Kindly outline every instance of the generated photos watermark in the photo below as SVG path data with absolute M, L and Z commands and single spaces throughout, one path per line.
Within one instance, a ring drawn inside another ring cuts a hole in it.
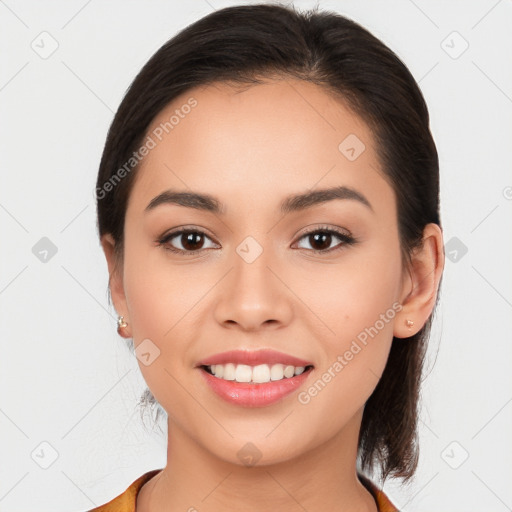
M 167 121 L 161 123 L 148 134 L 141 145 L 123 165 L 101 186 L 96 188 L 95 193 L 97 199 L 101 200 L 119 184 L 123 178 L 125 178 L 158 144 L 168 134 L 185 118 L 198 103 L 196 99 L 191 97 L 182 105 L 174 111 Z
M 342 355 L 338 355 L 336 359 L 327 369 L 308 389 L 303 391 L 298 394 L 298 399 L 299 403 L 306 405 L 325 388 L 328 383 L 332 381 L 354 358 L 358 354 L 367 346 L 369 337 L 373 339 L 389 322 L 394 319 L 395 315 L 404 308 L 399 302 L 395 302 L 385 313 L 381 313 L 378 320 L 376 320 L 372 326 L 366 328 L 362 331 L 353 339 L 349 348 Z

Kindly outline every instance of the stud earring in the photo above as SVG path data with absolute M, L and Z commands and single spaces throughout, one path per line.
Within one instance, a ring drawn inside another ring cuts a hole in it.
M 414 322 L 410 320 L 407 319 L 405 323 L 406 323 L 407 327 L 410 329 L 414 324 Z
M 117 325 L 118 323 L 117 331 L 120 336 L 122 336 L 121 331 L 121 329 L 127 327 L 128 325 L 127 321 L 126 323 L 123 316 L 118 316 L 118 318 Z

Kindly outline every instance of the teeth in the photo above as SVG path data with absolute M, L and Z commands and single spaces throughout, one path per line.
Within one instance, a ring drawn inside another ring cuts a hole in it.
M 306 367 L 295 367 L 290 365 L 276 364 L 270 366 L 266 364 L 262 364 L 254 367 L 248 365 L 240 364 L 236 365 L 232 363 L 228 363 L 224 365 L 212 365 L 206 367 L 217 377 L 226 380 L 241 382 L 266 383 L 272 381 L 276 381 L 302 374 Z
M 268 365 L 264 364 L 256 366 L 252 369 L 252 381 L 256 383 L 265 383 L 270 381 L 271 373 Z
M 236 366 L 235 375 L 235 381 L 240 382 L 250 382 L 252 378 L 252 368 L 249 366 L 240 364 Z

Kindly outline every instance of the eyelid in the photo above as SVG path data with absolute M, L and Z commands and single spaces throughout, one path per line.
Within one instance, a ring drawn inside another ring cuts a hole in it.
M 344 235 L 348 237 L 352 237 L 351 232 L 343 228 L 336 227 L 327 225 L 313 225 L 313 227 L 304 228 L 307 230 L 297 235 L 300 239 L 306 235 L 320 231 L 333 232 L 340 235 Z
M 173 236 L 178 234 L 184 231 L 189 232 L 194 232 L 204 234 L 213 239 L 214 237 L 209 232 L 206 228 L 201 227 L 194 225 L 180 225 L 168 230 L 162 234 L 159 238 L 160 239 L 168 238 L 169 236 Z

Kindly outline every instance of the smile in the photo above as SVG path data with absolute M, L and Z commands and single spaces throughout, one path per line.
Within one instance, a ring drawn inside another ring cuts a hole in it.
M 266 407 L 281 401 L 302 387 L 313 371 L 313 366 L 300 367 L 288 366 L 277 364 L 271 366 L 264 364 L 253 367 L 246 365 L 235 365 L 231 363 L 223 365 L 214 365 L 212 370 L 223 374 L 222 378 L 213 374 L 210 366 L 201 366 L 197 368 L 207 385 L 208 389 L 226 402 L 235 405 L 245 407 Z M 240 382 L 235 379 L 226 380 L 225 370 L 228 378 L 234 376 L 244 380 Z M 252 379 L 265 379 L 265 382 L 257 382 Z
M 288 379 L 301 374 L 311 366 L 296 366 L 280 364 L 261 364 L 256 366 L 252 366 L 243 364 L 228 363 L 214 365 L 204 366 L 205 370 L 216 377 L 228 381 L 235 381 L 239 383 L 267 383 L 273 381 L 279 381 L 284 379 Z

